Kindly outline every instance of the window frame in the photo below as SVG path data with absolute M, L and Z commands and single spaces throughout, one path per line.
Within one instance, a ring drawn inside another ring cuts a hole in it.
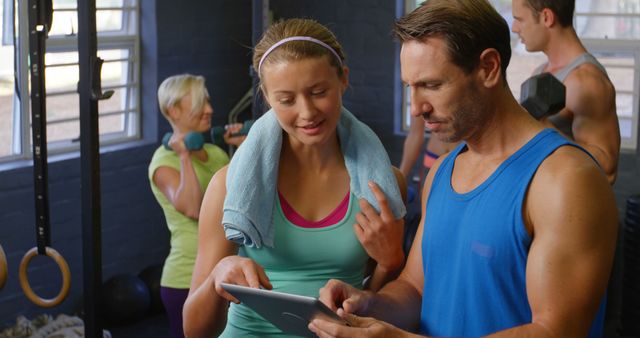
M 141 127 L 142 119 L 141 115 L 140 64 L 140 0 L 122 0 L 122 6 L 103 6 L 97 8 L 97 12 L 105 10 L 122 10 L 122 25 L 120 30 L 97 32 L 97 42 L 98 52 L 109 50 L 128 50 L 128 57 L 115 60 L 105 60 L 105 64 L 112 62 L 124 62 L 128 68 L 126 74 L 122 75 L 120 84 L 115 86 L 103 86 L 103 90 L 118 88 L 125 88 L 126 97 L 122 98 L 124 105 L 124 109 L 114 112 L 101 113 L 100 116 L 124 114 L 123 128 L 118 132 L 100 133 L 100 147 L 110 145 L 130 142 L 141 139 Z M 18 92 L 13 94 L 13 117 L 11 154 L 0 156 L 0 164 L 15 161 L 32 159 L 30 112 L 31 108 L 29 92 L 29 75 L 28 60 L 29 56 L 28 11 L 26 1 L 17 1 L 16 15 L 18 22 L 16 26 L 18 30 L 16 41 L 15 79 Z M 78 52 L 78 43 L 77 34 L 64 35 L 60 34 L 51 34 L 46 41 L 47 53 Z M 47 142 L 49 155 L 54 155 L 75 152 L 79 151 L 80 145 L 72 134 L 63 140 Z M 59 11 L 77 13 L 77 1 L 76 7 L 57 9 Z M 80 117 L 79 113 L 73 117 L 69 117 L 68 121 L 79 121 Z M 47 126 L 61 122 L 47 120 Z M 78 62 L 69 62 L 64 65 L 78 65 Z M 78 93 L 70 90 L 67 94 Z M 79 99 L 75 104 L 79 108 Z
M 15 1 L 11 0 L 3 1 L 2 22 L 2 35 L 0 45 L 13 45 L 13 38 L 14 22 L 12 18 L 14 11 Z

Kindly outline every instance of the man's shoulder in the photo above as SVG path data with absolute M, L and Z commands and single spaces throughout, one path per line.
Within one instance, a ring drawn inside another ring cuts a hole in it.
M 597 168 L 597 163 L 588 152 L 579 146 L 570 143 L 570 144 L 561 145 L 544 160 L 542 164 L 559 165 L 563 168 L 570 169 L 576 166 L 592 166 Z
M 615 105 L 615 88 L 607 76 L 598 70 L 593 66 L 586 66 L 575 71 L 565 80 L 566 90 L 566 107 L 578 116 L 594 118 L 599 120 L 606 119 L 607 123 L 617 123 Z
M 613 193 L 603 170 L 599 167 L 594 159 L 585 151 L 572 145 L 567 145 L 559 148 L 543 161 L 531 182 L 527 196 L 527 213 L 531 220 L 536 219 L 540 220 L 539 216 L 547 212 L 561 214 L 576 208 L 584 208 L 584 202 L 592 207 L 601 203 L 608 203 Z M 547 209 L 550 205 L 554 205 L 554 209 Z M 532 222 L 534 227 L 536 222 Z
M 592 111 L 594 107 L 609 107 L 615 104 L 615 89 L 608 76 L 601 71 L 598 67 L 592 64 L 583 64 L 570 73 L 564 81 L 567 93 L 567 99 L 566 104 L 569 109 L 578 114 L 585 111 Z
M 574 146 L 562 146 L 553 153 L 541 164 L 530 185 L 526 201 L 526 219 L 533 232 L 540 235 L 541 231 L 551 231 L 556 236 L 559 230 L 565 234 L 575 231 L 583 233 L 606 223 L 615 218 L 615 198 L 611 187 L 603 171 L 586 152 Z
M 568 89 L 572 87 L 586 89 L 591 89 L 595 91 L 609 90 L 613 90 L 613 86 L 607 74 L 602 71 L 599 67 L 591 63 L 583 63 L 570 72 L 565 79 L 564 82 Z
M 604 175 L 594 158 L 581 148 L 574 145 L 568 144 L 558 148 L 545 159 L 540 166 L 536 174 L 536 181 L 541 184 L 560 187 L 569 181 L 572 184 L 579 182 L 587 183 L 595 177 L 600 176 L 604 179 Z

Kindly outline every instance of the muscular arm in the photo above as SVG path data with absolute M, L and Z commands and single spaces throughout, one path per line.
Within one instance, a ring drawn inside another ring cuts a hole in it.
M 194 219 L 198 219 L 203 193 L 192 164 L 189 151 L 185 151 L 179 154 L 181 167 L 179 172 L 172 168 L 164 166 L 159 167 L 155 172 L 153 176 L 154 183 L 163 193 L 176 210 L 188 217 Z
M 422 152 L 424 140 L 424 121 L 422 117 L 412 117 L 409 132 L 404 142 L 403 151 L 401 162 L 399 169 L 404 175 L 404 176 L 408 178 L 416 161 Z
M 589 158 L 577 149 L 570 147 L 563 147 L 558 150 L 542 164 L 532 182 L 525 203 L 524 219 L 533 238 L 528 258 L 526 272 L 527 293 L 532 312 L 532 323 L 496 333 L 490 337 L 586 337 L 604 294 L 612 265 L 617 233 L 617 211 L 612 191 L 606 179 Z
M 616 178 L 620 145 L 620 134 L 616 110 L 615 95 L 615 89 L 607 77 L 592 65 L 583 65 L 572 72 L 565 80 L 566 90 L 566 109 L 558 114 L 574 115 L 571 127 L 573 139 L 593 155 L 596 159 L 605 173 L 610 184 L 614 183 Z
M 225 167 L 215 174 L 205 194 L 199 220 L 198 250 L 189 295 L 184 305 L 183 314 L 185 337 L 209 337 L 221 333 L 225 326 L 228 302 L 218 295 L 214 289 L 213 277 L 210 273 L 219 261 L 226 256 L 237 254 L 238 247 L 233 243 L 226 240 L 221 222 L 224 199 L 226 195 L 226 189 L 225 185 L 227 168 Z
M 399 277 L 385 285 L 378 293 L 374 295 L 365 311 L 358 315 L 368 316 L 388 322 L 402 329 L 415 332 L 419 326 L 423 279 L 422 270 L 422 262 L 420 240 L 421 242 L 423 225 L 421 223 L 418 228 L 415 240 L 404 268 Z

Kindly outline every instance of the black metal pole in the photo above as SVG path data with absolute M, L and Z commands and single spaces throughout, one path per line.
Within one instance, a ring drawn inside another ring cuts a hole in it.
M 101 294 L 102 276 L 101 237 L 100 178 L 99 143 L 98 114 L 98 100 L 94 92 L 94 84 L 100 81 L 100 71 L 96 67 L 97 59 L 96 9 L 95 0 L 83 0 L 78 2 L 78 37 L 79 59 L 79 82 L 78 87 L 80 111 L 81 169 L 82 227 L 83 253 L 83 273 L 84 307 L 85 315 L 84 320 L 86 337 L 102 337 L 103 325 L 99 306 Z

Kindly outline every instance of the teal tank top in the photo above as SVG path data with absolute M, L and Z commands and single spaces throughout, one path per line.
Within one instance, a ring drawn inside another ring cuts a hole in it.
M 525 273 L 527 258 L 532 239 L 527 232 L 522 217 L 523 202 L 531 180 L 542 162 L 559 147 L 566 145 L 576 146 L 552 129 L 545 129 L 501 164 L 487 180 L 470 192 L 461 194 L 454 191 L 451 186 L 451 177 L 456 157 L 467 145 L 461 144 L 444 159 L 434 177 L 428 200 L 422 244 L 424 279 L 420 329 L 422 333 L 433 336 L 477 337 L 531 322 L 532 313 L 527 299 Z M 604 301 L 592 328 L 591 337 L 601 337 L 604 315 Z
M 353 224 L 356 223 L 355 216 L 360 210 L 356 197 L 350 193 L 347 213 L 339 223 L 330 226 L 319 228 L 303 228 L 289 222 L 284 215 L 280 202 L 277 198 L 277 211 L 274 215 L 275 235 L 275 244 L 273 248 L 264 247 L 258 248 L 242 246 L 238 254 L 252 259 L 263 267 L 272 284 L 275 291 L 314 297 L 318 297 L 320 288 L 324 286 L 329 279 L 338 279 L 361 289 L 367 261 L 369 257 L 353 231 Z M 227 326 L 221 336 L 226 338 L 237 337 L 294 337 L 287 335 L 244 305 L 231 303 L 228 314 Z

